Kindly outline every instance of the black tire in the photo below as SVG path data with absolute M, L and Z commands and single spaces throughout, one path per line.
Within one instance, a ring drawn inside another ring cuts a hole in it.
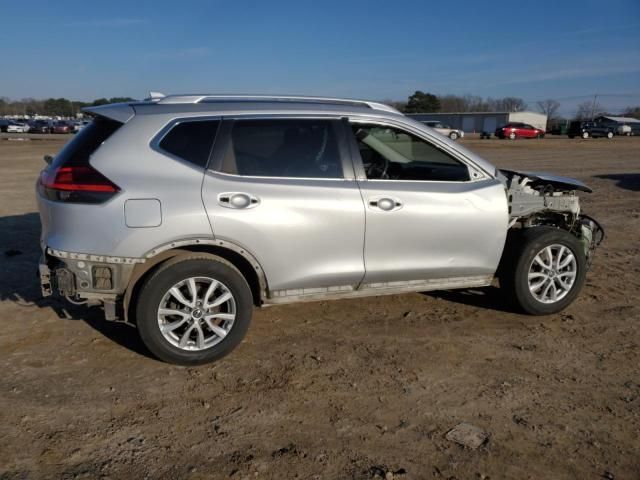
M 215 361 L 230 353 L 243 339 L 250 324 L 253 310 L 253 297 L 249 285 L 242 275 L 231 263 L 217 256 L 205 254 L 194 254 L 171 259 L 164 263 L 146 279 L 137 298 L 136 311 L 136 319 L 138 331 L 143 342 L 153 355 L 166 362 L 179 365 L 199 365 Z M 192 351 L 185 350 L 171 344 L 163 335 L 158 324 L 158 309 L 165 294 L 177 283 L 191 277 L 210 277 L 224 284 L 233 295 L 236 309 L 233 325 L 227 335 L 218 343 L 208 348 Z
M 457 132 L 450 132 L 449 137 L 452 140 L 457 140 L 459 136 Z
M 551 227 L 534 227 L 526 229 L 510 231 L 500 268 L 500 286 L 518 309 L 533 315 L 546 315 L 556 313 L 567 307 L 578 295 L 584 283 L 587 269 L 584 248 L 580 241 L 573 235 L 567 231 Z M 528 278 L 529 270 L 536 255 L 546 247 L 554 244 L 558 244 L 571 250 L 575 258 L 577 270 L 575 280 L 565 297 L 553 303 L 544 303 L 535 298 L 530 291 Z

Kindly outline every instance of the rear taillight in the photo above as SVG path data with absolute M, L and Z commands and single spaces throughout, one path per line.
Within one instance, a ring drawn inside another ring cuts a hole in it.
M 39 184 L 41 193 L 49 199 L 53 200 L 76 203 L 101 203 L 107 200 L 120 191 L 119 187 L 91 166 L 87 165 L 73 166 L 49 167 L 41 173 Z

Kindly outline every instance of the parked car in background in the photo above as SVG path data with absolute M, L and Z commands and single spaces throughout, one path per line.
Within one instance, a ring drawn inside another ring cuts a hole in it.
M 74 130 L 71 124 L 67 122 L 63 121 L 57 121 L 59 122 L 54 123 L 52 131 L 52 133 L 61 134 L 65 134 L 70 133 Z
M 51 133 L 52 129 L 51 124 L 48 120 L 36 120 L 30 123 L 30 133 Z
M 545 135 L 545 131 L 527 124 L 518 122 L 512 122 L 496 129 L 495 136 L 502 139 L 507 138 L 514 140 L 518 138 L 543 138 Z
M 448 137 L 453 140 L 464 137 L 464 132 L 461 130 L 452 128 L 452 127 L 439 121 L 422 121 L 422 123 L 429 127 L 434 129 L 439 133 Z
M 25 133 L 29 132 L 30 128 L 28 124 L 26 122 L 10 121 L 6 131 L 9 133 Z
M 617 126 L 616 133 L 619 135 L 627 136 L 631 136 L 632 134 L 632 129 L 630 125 L 626 124 L 622 124 Z
M 0 118 L 0 132 L 6 132 L 7 130 L 7 128 L 10 123 L 10 121 L 6 119 L 2 118 Z
M 88 120 L 83 120 L 81 121 L 77 121 L 73 122 L 73 132 L 76 133 L 78 132 L 88 125 L 91 122 Z
M 613 127 L 594 122 L 574 121 L 570 125 L 567 134 L 569 138 L 575 138 L 577 137 L 586 139 L 590 137 L 596 138 L 601 137 L 605 137 L 610 139 L 614 137 L 614 131 Z
M 194 95 L 164 97 L 156 93 L 152 100 L 86 108 L 97 118 L 73 138 L 42 171 L 36 192 L 42 226 L 39 276 L 43 295 L 63 297 L 76 304 L 103 305 L 107 319 L 133 321 L 143 342 L 159 359 L 179 364 L 202 364 L 223 357 L 240 343 L 250 323 L 254 306 L 444 289 L 486 287 L 498 276 L 504 297 L 526 312 L 539 315 L 560 312 L 578 296 L 603 230 L 583 212 L 577 192 L 591 192 L 581 181 L 545 174 L 500 170 L 481 157 L 388 106 L 374 102 L 309 97 Z

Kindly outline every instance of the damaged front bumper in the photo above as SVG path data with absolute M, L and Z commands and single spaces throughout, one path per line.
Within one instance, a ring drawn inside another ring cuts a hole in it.
M 526 228 L 542 225 L 557 227 L 568 231 L 574 235 L 582 242 L 587 262 L 587 268 L 591 265 L 596 248 L 600 245 L 605 236 L 604 229 L 595 219 L 581 212 L 580 203 L 577 191 L 591 193 L 592 189 L 577 179 L 542 173 L 521 172 L 510 170 L 499 170 L 499 176 L 505 185 L 509 207 L 510 227 L 518 226 Z

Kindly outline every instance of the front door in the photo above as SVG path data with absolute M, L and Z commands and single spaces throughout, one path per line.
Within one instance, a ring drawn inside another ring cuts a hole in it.
M 503 185 L 497 180 L 486 176 L 482 179 L 472 180 L 467 166 L 430 141 L 404 129 L 382 123 L 366 123 L 352 120 L 350 127 L 357 175 L 366 210 L 365 257 L 365 285 L 394 282 L 446 279 L 442 284 L 468 284 L 485 282 L 496 270 L 505 241 L 508 217 L 507 201 Z
M 262 266 L 271 294 L 305 295 L 301 289 L 343 287 L 355 289 L 364 276 L 363 246 L 364 230 L 364 208 L 353 170 L 340 120 L 334 119 L 283 118 L 239 119 L 225 121 L 215 148 L 214 157 L 204 179 L 202 195 L 215 237 L 235 243 L 252 254 Z

